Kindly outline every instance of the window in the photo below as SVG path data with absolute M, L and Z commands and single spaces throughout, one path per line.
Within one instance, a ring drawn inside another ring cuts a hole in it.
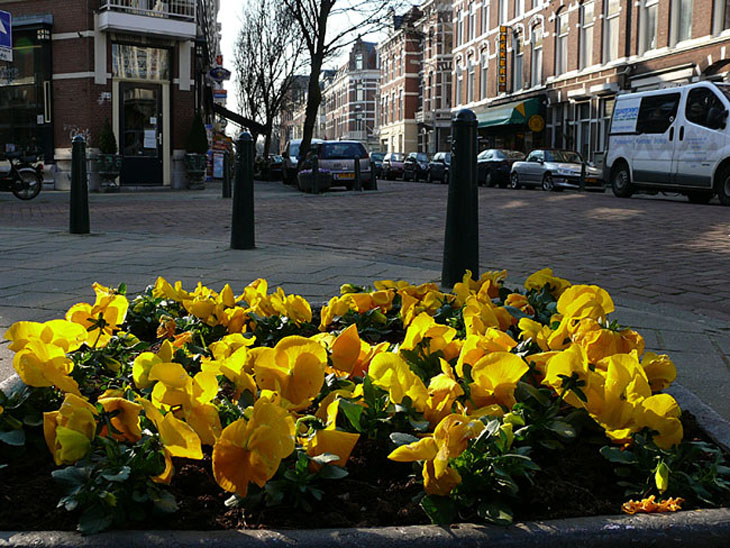
M 488 32 L 490 27 L 490 1 L 485 0 L 482 6 L 481 17 L 481 34 L 484 34 Z
M 585 158 L 590 158 L 591 128 L 591 103 L 587 101 L 576 104 L 577 142 L 577 151 Z
M 615 104 L 615 98 L 612 97 L 599 100 L 599 114 L 600 122 L 599 141 L 597 144 L 597 150 L 605 151 L 607 147 L 608 137 L 608 131 L 613 113 L 613 109 Z
M 487 84 L 488 72 L 488 54 L 486 50 L 482 52 L 481 60 L 480 73 L 480 99 L 487 99 L 488 88 Z
M 523 15 L 524 11 L 524 0 L 514 0 L 514 9 L 513 16 L 516 17 L 520 17 Z
M 513 33 L 512 52 L 513 59 L 512 60 L 512 90 L 513 92 L 521 90 L 523 87 L 523 60 L 524 52 L 522 48 L 522 37 L 518 32 Z
M 363 64 L 363 56 L 362 54 L 358 54 L 357 53 L 355 62 L 356 70 L 363 70 L 364 65 Z
M 463 88 L 463 70 L 457 64 L 456 71 L 456 75 L 455 98 L 455 105 L 461 105 L 463 102 L 462 94 Z
M 542 84 L 543 73 L 542 69 L 543 63 L 542 49 L 543 43 L 543 32 L 542 25 L 539 24 L 532 27 L 531 36 L 531 59 L 530 82 L 530 86 L 536 86 Z
M 462 20 L 462 10 L 457 10 L 454 24 L 456 32 L 455 41 L 455 45 L 457 46 L 461 45 L 462 41 L 462 28 L 461 24 Z
M 399 93 L 398 108 L 398 112 L 399 120 L 401 120 L 405 119 L 405 113 L 403 109 L 404 104 L 403 103 L 403 89 L 401 89 Z
M 558 14 L 556 32 L 557 36 L 556 41 L 555 64 L 556 68 L 555 72 L 557 76 L 564 73 L 567 71 L 568 61 L 568 35 L 569 31 L 568 18 L 568 14 L 566 10 Z
M 581 5 L 580 12 L 580 38 L 579 61 L 579 68 L 582 69 L 593 65 L 593 37 L 594 15 L 594 0 L 587 0 Z
M 361 83 L 356 83 L 356 100 L 359 101 L 364 101 L 365 99 L 365 92 L 364 85 Z
M 475 88 L 475 65 L 472 59 L 470 59 L 468 65 L 467 90 L 467 98 L 466 102 L 469 103 L 473 102 L 475 98 L 474 94 Z
M 476 4 L 474 2 L 470 5 L 469 18 L 469 23 L 468 40 L 470 41 L 475 38 L 476 28 L 476 16 L 477 12 L 476 8 Z
M 656 48 L 657 28 L 657 20 L 658 0 L 644 0 L 640 18 L 639 41 L 639 53 L 642 54 L 648 51 Z
M 618 58 L 619 46 L 619 18 L 621 9 L 620 4 L 620 0 L 604 0 L 603 58 L 603 62 L 606 63 L 614 60 Z
M 688 121 L 700 125 L 713 129 L 719 129 L 717 126 L 717 116 L 725 110 L 725 108 L 720 99 L 713 91 L 707 88 L 695 88 L 690 91 L 688 95 L 685 116 Z
M 713 33 L 718 34 L 727 29 L 730 29 L 730 0 L 715 0 L 714 4 L 713 23 Z
M 674 46 L 676 44 L 692 37 L 692 24 L 693 0 L 672 0 L 671 8 L 670 33 L 670 45 Z
M 636 127 L 637 133 L 660 134 L 665 133 L 669 128 L 676 117 L 680 95 L 679 93 L 666 93 L 668 94 L 653 95 L 642 98 L 639 110 Z
M 499 0 L 499 21 L 501 25 L 505 24 L 508 20 L 508 8 L 509 0 Z
M 112 56 L 113 76 L 120 78 L 130 78 L 150 80 L 168 80 L 170 76 L 170 50 L 143 46 L 138 46 L 113 43 L 112 48 Z

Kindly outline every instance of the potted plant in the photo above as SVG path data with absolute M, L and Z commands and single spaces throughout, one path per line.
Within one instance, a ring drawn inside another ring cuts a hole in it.
M 99 146 L 100 152 L 96 159 L 98 173 L 102 179 L 101 190 L 107 192 L 113 192 L 118 190 L 119 186 L 117 179 L 120 173 L 122 161 L 122 157 L 118 153 L 118 148 L 116 139 L 109 120 L 107 119 L 100 135 L 99 140 Z
M 187 177 L 187 185 L 189 189 L 203 189 L 205 185 L 205 177 L 207 169 L 207 154 L 209 146 L 206 132 L 200 112 L 198 111 L 195 115 L 186 145 L 186 152 L 184 161 Z

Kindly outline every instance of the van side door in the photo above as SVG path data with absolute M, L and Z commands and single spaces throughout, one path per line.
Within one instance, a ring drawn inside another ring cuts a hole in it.
M 717 92 L 709 87 L 696 87 L 688 90 L 682 115 L 678 123 L 673 170 L 675 174 L 675 185 L 708 189 L 712 188 L 713 169 L 717 162 L 716 154 L 725 147 L 727 138 L 725 133 L 727 108 Z
M 674 143 L 677 137 L 675 129 L 675 125 L 681 94 L 679 90 L 663 93 L 653 94 L 642 97 L 636 125 L 637 135 L 635 139 L 632 166 L 633 182 L 657 185 L 669 185 L 673 184 L 672 169 L 672 162 L 674 154 Z

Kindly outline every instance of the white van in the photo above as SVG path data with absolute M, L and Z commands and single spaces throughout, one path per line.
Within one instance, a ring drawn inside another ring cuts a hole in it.
M 727 115 L 730 110 L 730 85 L 711 82 L 700 82 L 679 87 L 621 95 L 617 96 L 611 122 L 604 166 L 604 179 L 609 182 L 616 196 L 627 197 L 639 189 L 670 191 L 685 194 L 692 203 L 708 203 L 716 193 L 723 205 L 730 205 L 730 128 Z

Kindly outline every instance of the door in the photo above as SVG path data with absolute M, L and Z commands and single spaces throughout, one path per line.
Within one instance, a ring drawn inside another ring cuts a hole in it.
M 122 185 L 162 185 L 163 179 L 162 126 L 162 86 L 154 84 L 121 83 L 119 96 L 120 128 L 120 151 L 123 157 L 120 181 Z
M 683 186 L 710 189 L 712 185 L 712 171 L 717 159 L 713 152 L 724 149 L 726 141 L 724 117 L 717 116 L 727 109 L 718 94 L 708 87 L 696 87 L 688 91 L 684 112 L 684 119 L 678 123 L 678 134 L 675 142 L 674 171 L 676 184 Z
M 637 135 L 635 139 L 632 162 L 633 178 L 634 182 L 643 183 L 668 185 L 672 184 L 673 180 L 671 169 L 674 152 L 674 142 L 679 137 L 675 133 L 676 126 L 675 122 L 681 95 L 679 91 L 674 92 L 648 95 L 641 99 L 636 126 Z

